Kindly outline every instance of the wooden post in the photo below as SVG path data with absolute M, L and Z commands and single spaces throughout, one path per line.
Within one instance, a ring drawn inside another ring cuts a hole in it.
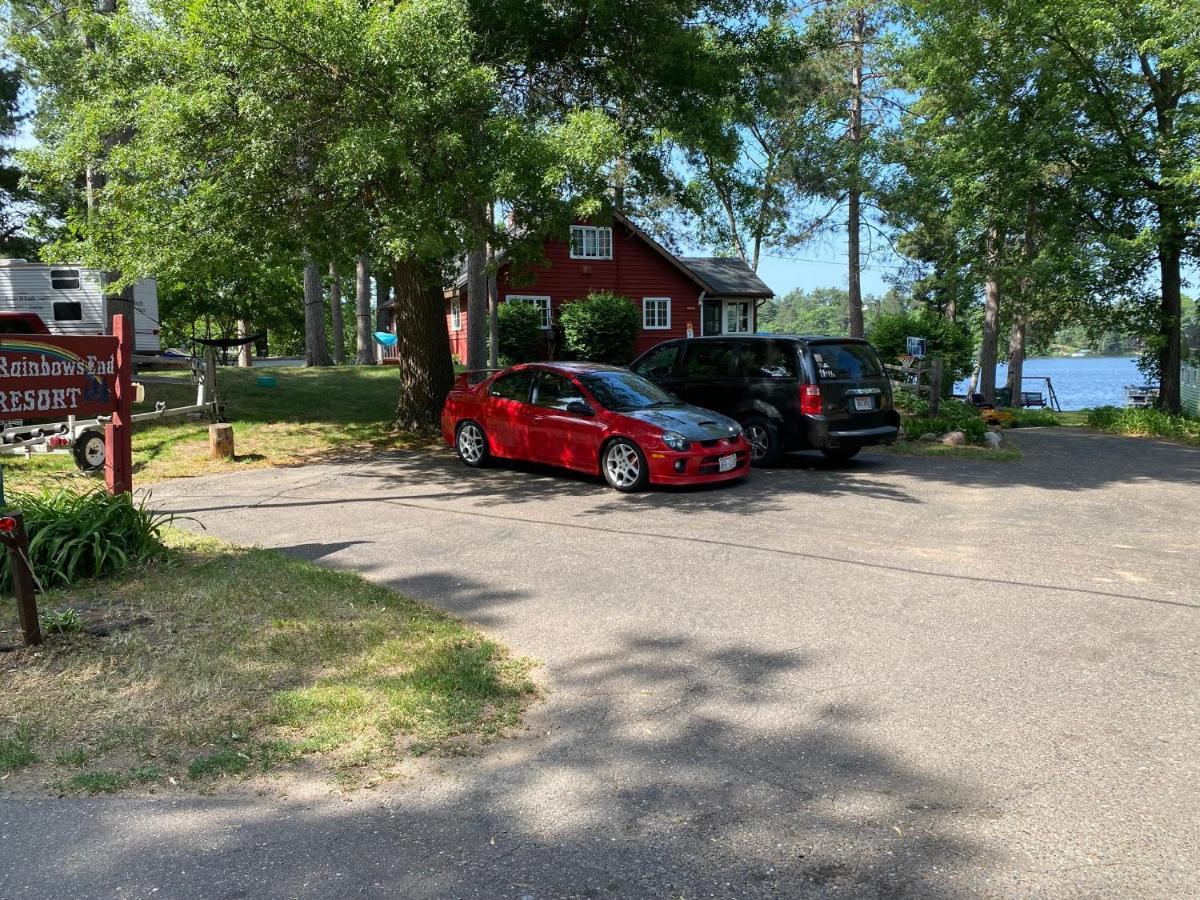
M 940 403 L 940 393 L 942 385 L 943 375 L 943 360 L 940 358 L 933 358 L 930 362 L 930 388 L 929 413 L 932 418 L 937 416 Z
M 0 540 L 7 548 L 12 576 L 14 592 L 17 603 L 19 619 L 24 641 L 27 646 L 34 646 L 43 642 L 37 606 L 34 577 L 28 563 L 28 539 L 24 527 L 22 514 L 14 512 L 0 517 Z
M 118 339 L 116 354 L 116 376 L 114 386 L 114 405 L 111 422 L 105 427 L 105 448 L 106 452 L 105 473 L 107 491 L 113 496 L 132 492 L 132 451 L 131 444 L 132 406 L 134 390 L 132 384 L 132 356 L 134 352 L 134 332 L 132 318 L 124 315 L 115 315 L 113 319 L 113 333 Z
M 234 448 L 234 436 L 232 424 L 221 423 L 209 425 L 210 447 L 210 459 L 214 460 L 223 459 L 233 459 L 235 455 Z

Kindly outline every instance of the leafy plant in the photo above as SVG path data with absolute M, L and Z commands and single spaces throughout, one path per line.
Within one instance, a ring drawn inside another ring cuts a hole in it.
M 565 350 L 571 356 L 579 359 L 625 366 L 632 359 L 635 341 L 641 325 L 637 306 L 629 298 L 608 292 L 593 292 L 584 299 L 571 302 L 562 306 L 561 317 Z
M 1087 419 L 1087 426 L 1106 432 L 1136 436 L 1162 437 L 1190 444 L 1200 445 L 1200 420 L 1165 413 L 1156 409 L 1101 407 L 1089 412 Z
M 543 313 L 540 306 L 523 302 L 505 302 L 498 307 L 498 345 L 500 361 L 504 366 L 545 358 L 545 331 L 543 327 Z
M 1059 417 L 1053 411 L 1038 409 L 1011 409 L 1013 417 L 1012 427 L 1054 427 L 1061 424 Z
M 118 573 L 163 551 L 162 529 L 173 517 L 149 512 L 143 502 L 136 504 L 127 494 L 113 497 L 100 490 L 79 494 L 60 489 L 56 491 L 13 496 L 13 506 L 22 512 L 29 541 L 28 557 L 35 575 L 43 586 L 69 586 L 87 579 Z M 0 590 L 12 591 L 12 572 L 6 554 L 0 557 Z
M 926 433 L 943 434 L 954 431 L 962 431 L 969 442 L 980 443 L 988 429 L 977 408 L 963 402 L 950 400 L 940 403 L 938 417 L 919 416 L 906 420 L 904 424 L 905 433 L 910 438 L 915 439 Z
M 81 632 L 83 626 L 82 621 L 77 611 L 73 609 L 65 609 L 61 610 L 45 610 L 40 612 L 39 618 L 42 631 L 51 634 L 68 634 Z

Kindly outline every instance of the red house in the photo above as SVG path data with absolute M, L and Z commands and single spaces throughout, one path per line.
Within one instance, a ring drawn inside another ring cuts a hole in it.
M 548 356 L 553 354 L 553 326 L 561 306 L 595 291 L 608 291 L 631 298 L 640 309 L 642 326 L 635 347 L 636 355 L 667 339 L 686 336 L 690 330 L 695 336 L 755 332 L 757 305 L 774 295 L 764 282 L 740 259 L 704 257 L 676 257 L 621 215 L 614 213 L 611 226 L 572 225 L 570 242 L 548 240 L 544 246 L 544 261 L 516 283 L 508 263 L 501 259 L 497 275 L 498 302 L 531 302 L 543 308 Z M 461 362 L 467 357 L 467 290 L 465 272 L 446 293 L 446 313 L 452 353 Z

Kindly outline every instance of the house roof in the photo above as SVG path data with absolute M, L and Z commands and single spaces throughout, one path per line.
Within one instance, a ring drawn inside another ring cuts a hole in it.
M 774 293 L 741 258 L 713 257 L 681 257 L 680 261 L 709 286 L 708 290 L 715 295 L 755 297 L 771 297 Z
M 774 296 L 773 292 L 742 259 L 727 257 L 678 257 L 619 212 L 613 211 L 613 219 L 643 241 L 707 293 L 716 296 L 731 296 L 753 298 L 769 298 Z M 467 282 L 465 259 L 450 290 L 461 290 Z M 496 255 L 496 264 L 502 265 L 507 255 L 503 250 Z

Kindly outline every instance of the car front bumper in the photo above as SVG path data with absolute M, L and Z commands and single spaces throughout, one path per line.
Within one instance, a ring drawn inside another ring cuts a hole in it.
M 744 439 L 735 444 L 717 448 L 706 448 L 695 445 L 687 451 L 653 450 L 646 453 L 650 480 L 652 484 L 685 485 L 722 482 L 739 479 L 750 473 L 750 447 Z M 719 471 L 719 458 L 733 454 L 737 457 L 734 469 L 724 472 Z

